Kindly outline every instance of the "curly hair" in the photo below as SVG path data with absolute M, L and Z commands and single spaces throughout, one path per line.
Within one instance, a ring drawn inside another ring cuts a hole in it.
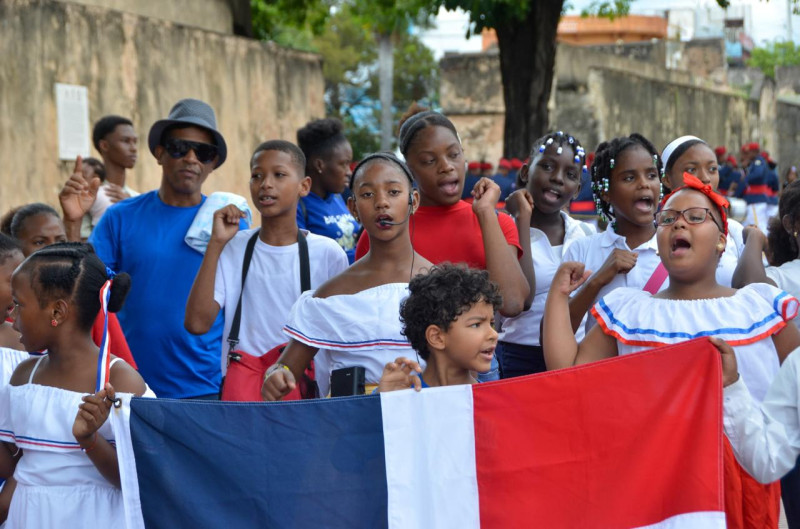
M 643 148 L 655 158 L 658 175 L 662 170 L 662 163 L 660 154 L 653 144 L 641 134 L 634 133 L 629 136 L 616 138 L 599 144 L 595 152 L 595 158 L 591 168 L 592 186 L 596 202 L 599 202 L 603 214 L 609 218 L 614 218 L 611 205 L 602 198 L 604 180 L 610 183 L 612 170 L 611 161 L 616 158 L 625 150 L 638 146 Z
M 429 273 L 415 276 L 409 283 L 409 296 L 400 304 L 400 318 L 403 325 L 402 333 L 409 341 L 413 349 L 426 361 L 430 355 L 426 334 L 427 327 L 435 325 L 446 331 L 457 318 L 477 303 L 484 302 L 491 304 L 497 311 L 503 302 L 497 285 L 490 281 L 488 272 L 451 264 L 441 264 L 432 268 Z
M 21 265 L 20 271 L 29 275 L 31 286 L 42 308 L 51 301 L 61 298 L 67 299 L 77 307 L 78 321 L 80 328 L 87 331 L 91 328 L 101 308 L 99 293 L 108 276 L 107 268 L 97 256 L 89 243 L 65 242 L 51 245 L 33 253 Z M 115 275 L 111 285 L 108 307 L 109 312 L 119 312 L 131 287 L 131 277 L 125 273 Z
M 297 131 L 297 143 L 304 155 L 307 163 L 310 163 L 313 158 L 324 158 L 329 155 L 331 151 L 341 143 L 348 141 L 343 132 L 344 128 L 342 122 L 335 118 L 326 118 L 324 119 L 319 119 L 308 122 L 305 126 Z
M 800 254 L 796 237 L 789 233 L 784 227 L 782 221 L 783 217 L 788 215 L 794 226 L 800 221 L 800 179 L 784 187 L 780 198 L 778 215 L 770 220 L 768 230 L 769 261 L 771 265 L 778 266 L 798 258 Z

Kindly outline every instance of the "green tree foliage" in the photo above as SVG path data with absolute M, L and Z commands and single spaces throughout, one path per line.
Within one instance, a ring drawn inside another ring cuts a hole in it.
M 800 46 L 795 45 L 791 40 L 784 42 L 777 42 L 771 43 L 764 47 L 753 48 L 750 59 L 746 62 L 748 66 L 759 68 L 766 76 L 775 79 L 775 67 L 786 66 L 800 65 Z
M 420 11 L 415 18 L 410 11 L 401 12 L 400 5 L 411 9 L 422 0 L 368 2 L 364 0 L 329 0 L 325 2 L 301 2 L 300 7 L 291 0 L 251 0 L 255 34 L 260 38 L 274 41 L 282 45 L 319 53 L 323 59 L 323 74 L 325 82 L 326 114 L 343 120 L 356 157 L 379 150 L 380 115 L 377 54 L 379 29 L 393 31 L 394 56 L 394 95 L 392 109 L 395 121 L 414 100 L 430 104 L 438 101 L 439 69 L 431 50 L 424 46 L 420 39 L 409 32 L 409 27 L 423 25 L 429 17 Z M 391 9 L 397 10 L 392 18 Z

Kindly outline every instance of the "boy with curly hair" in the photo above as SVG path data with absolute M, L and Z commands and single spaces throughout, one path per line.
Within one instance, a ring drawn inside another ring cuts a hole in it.
M 401 304 L 400 311 L 403 333 L 419 356 L 427 362 L 424 372 L 418 362 L 402 357 L 386 365 L 378 388 L 381 392 L 412 388 L 419 389 L 430 387 L 477 383 L 473 373 L 488 371 L 496 347 L 498 334 L 494 328 L 494 314 L 502 302 L 498 287 L 489 280 L 488 272 L 449 264 L 435 266 L 428 274 L 415 276 L 408 285 L 410 294 Z

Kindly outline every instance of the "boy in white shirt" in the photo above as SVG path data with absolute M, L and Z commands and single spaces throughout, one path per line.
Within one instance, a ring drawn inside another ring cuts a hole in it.
M 231 204 L 215 212 L 211 238 L 186 304 L 185 329 L 194 334 L 203 334 L 210 329 L 220 309 L 224 309 L 224 327 L 221 363 L 223 375 L 227 366 L 228 338 L 240 293 L 242 297 L 241 319 L 237 349 L 258 357 L 286 340 L 281 330 L 292 306 L 301 294 L 300 258 L 298 239 L 300 232 L 307 242 L 311 290 L 348 268 L 348 259 L 340 246 L 333 240 L 297 229 L 296 214 L 298 200 L 309 193 L 311 179 L 305 175 L 305 157 L 298 147 L 288 141 L 272 140 L 259 145 L 252 156 L 250 184 L 251 198 L 256 208 L 261 214 L 261 227 L 238 232 L 239 222 L 245 213 Z M 243 295 L 241 280 L 245 248 L 252 237 L 257 237 L 248 271 Z

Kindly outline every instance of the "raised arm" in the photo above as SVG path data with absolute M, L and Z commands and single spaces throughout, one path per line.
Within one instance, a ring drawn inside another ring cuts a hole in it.
M 528 296 L 525 298 L 523 310 L 528 310 L 532 304 L 535 293 L 535 270 L 530 239 L 530 222 L 534 206 L 532 197 L 526 189 L 519 189 L 510 194 L 506 201 L 506 207 L 510 214 L 514 216 L 520 244 L 523 254 L 519 261 L 521 269 L 527 281 L 530 290 Z
M 752 226 L 744 227 L 743 236 L 745 243 L 744 251 L 740 257 L 732 278 L 732 287 L 737 288 L 741 288 L 748 284 L 755 283 L 766 283 L 774 285 L 776 283 L 767 276 L 763 264 L 763 253 L 767 245 L 767 238 L 765 234 L 757 228 Z
M 638 254 L 617 248 L 613 250 L 599 270 L 587 279 L 582 287 L 569 301 L 569 307 L 570 319 L 573 333 L 576 332 L 582 320 L 597 299 L 601 289 L 610 283 L 620 273 L 627 273 L 636 265 Z
M 220 256 L 225 246 L 238 232 L 240 219 L 245 217 L 245 213 L 232 204 L 222 208 L 214 213 L 211 237 L 199 270 L 196 276 L 187 300 L 184 324 L 186 330 L 193 334 L 199 335 L 208 332 L 212 326 L 220 310 L 220 306 L 214 298 L 216 279 L 216 274 Z
M 500 193 L 500 187 L 490 179 L 483 177 L 475 186 L 473 193 L 473 211 L 476 215 L 482 232 L 486 262 L 486 266 L 490 279 L 498 285 L 503 299 L 503 304 L 499 311 L 503 315 L 509 317 L 517 315 L 522 311 L 530 291 L 527 280 L 520 266 L 516 248 L 509 245 L 501 228 L 499 219 L 495 209 Z
M 542 327 L 542 341 L 544 357 L 548 370 L 560 369 L 617 355 L 616 340 L 602 332 L 599 326 L 595 326 L 581 343 L 577 343 L 571 326 L 569 310 L 569 294 L 586 281 L 589 273 L 584 271 L 584 264 L 576 262 L 564 262 L 557 270 L 552 283 L 545 306 Z
M 62 210 L 66 234 L 69 241 L 79 242 L 81 238 L 80 230 L 83 217 L 89 210 L 96 200 L 98 189 L 101 183 L 100 179 L 95 176 L 89 183 L 84 176 L 83 171 L 82 158 L 78 155 L 72 174 L 59 193 L 59 200 Z

